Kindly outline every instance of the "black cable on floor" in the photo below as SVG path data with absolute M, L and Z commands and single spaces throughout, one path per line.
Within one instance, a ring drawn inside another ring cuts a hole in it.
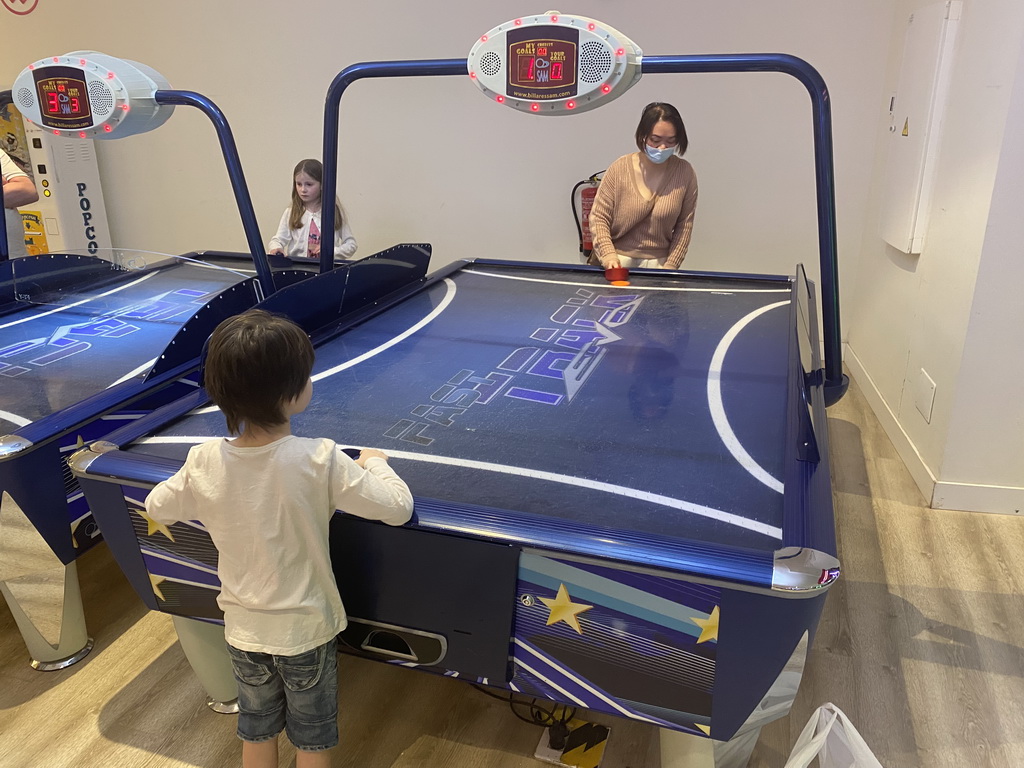
M 570 708 L 562 704 L 562 714 L 556 717 L 557 703 L 549 710 L 539 705 L 537 698 L 533 698 L 529 701 L 515 698 L 513 692 L 508 692 L 507 696 L 493 692 L 482 686 L 475 684 L 470 684 L 473 688 L 486 695 L 499 700 L 508 702 L 514 715 L 525 722 L 541 727 L 564 726 L 576 716 L 577 708 Z M 530 717 L 525 716 L 516 710 L 516 706 L 529 706 Z

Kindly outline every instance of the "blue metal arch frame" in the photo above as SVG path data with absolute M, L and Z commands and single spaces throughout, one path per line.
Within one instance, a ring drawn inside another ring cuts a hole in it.
M 833 404 L 843 397 L 848 387 L 848 379 L 842 372 L 834 177 L 830 99 L 823 78 L 810 64 L 800 58 L 785 54 L 720 54 L 643 57 L 641 73 L 778 72 L 793 76 L 805 86 L 811 98 L 814 127 L 814 149 L 823 325 L 825 382 L 824 388 L 826 406 Z M 323 195 L 332 200 L 337 194 L 337 161 L 339 134 L 340 100 L 348 86 L 358 80 L 368 78 L 468 75 L 467 59 L 439 59 L 356 63 L 348 67 L 336 76 L 328 90 L 324 113 L 323 154 Z M 322 215 L 323 231 L 332 232 L 335 227 L 333 206 L 325 206 Z M 333 266 L 333 253 L 322 250 L 320 270 L 325 272 Z
M 157 90 L 154 97 L 158 104 L 189 106 L 197 108 L 209 118 L 215 127 L 242 222 L 246 238 L 255 266 L 263 295 L 268 296 L 275 292 L 275 283 L 260 235 L 257 221 L 231 129 L 225 116 L 213 101 L 199 93 L 174 90 Z M 0 216 L 0 261 L 4 261 L 9 255 L 7 243 L 6 222 Z M 13 103 L 12 90 L 0 91 L 0 108 Z

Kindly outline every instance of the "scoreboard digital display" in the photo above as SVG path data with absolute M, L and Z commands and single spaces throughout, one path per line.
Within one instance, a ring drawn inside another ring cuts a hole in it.
M 577 69 L 579 41 L 578 29 L 540 26 L 523 28 L 510 31 L 507 37 L 507 83 L 506 94 L 515 98 L 528 99 L 553 99 L 574 97 L 578 94 Z
M 88 95 L 86 82 L 81 77 L 81 71 L 70 67 L 52 67 L 33 71 L 35 86 L 41 113 L 41 125 L 68 131 L 92 126 L 92 112 Z

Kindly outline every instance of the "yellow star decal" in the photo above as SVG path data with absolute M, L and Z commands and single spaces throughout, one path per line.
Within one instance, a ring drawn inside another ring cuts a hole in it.
M 573 628 L 577 633 L 582 634 L 582 630 L 578 621 L 577 615 L 590 609 L 594 606 L 589 605 L 573 603 L 564 584 L 561 583 L 555 599 L 539 598 L 551 611 L 546 623 L 548 626 L 563 621 Z
M 703 725 L 698 723 L 699 724 L 695 724 L 697 728 L 706 734 L 706 735 L 710 736 L 711 729 L 710 726 Z
M 79 526 L 81 521 L 75 521 L 71 526 L 71 534 L 73 546 L 76 550 L 79 546 L 76 536 L 77 530 Z
M 162 601 L 167 601 L 163 594 L 159 585 L 166 580 L 165 577 L 149 574 L 149 577 L 154 594 Z
M 719 628 L 719 607 L 715 606 L 707 619 L 703 619 L 695 617 L 690 617 L 690 620 L 700 627 L 702 631 L 697 641 L 698 644 L 714 639 L 717 643 Z
M 167 525 L 157 523 L 150 518 L 140 509 L 138 513 L 147 523 L 147 536 L 152 536 L 154 533 L 159 532 L 166 536 L 173 543 L 175 540 Z

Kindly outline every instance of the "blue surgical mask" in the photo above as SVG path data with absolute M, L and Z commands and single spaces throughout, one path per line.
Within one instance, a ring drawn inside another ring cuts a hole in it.
M 649 159 L 656 164 L 661 164 L 667 161 L 670 157 L 674 155 L 676 151 L 675 147 L 660 148 L 655 148 L 645 144 L 645 150 Z

